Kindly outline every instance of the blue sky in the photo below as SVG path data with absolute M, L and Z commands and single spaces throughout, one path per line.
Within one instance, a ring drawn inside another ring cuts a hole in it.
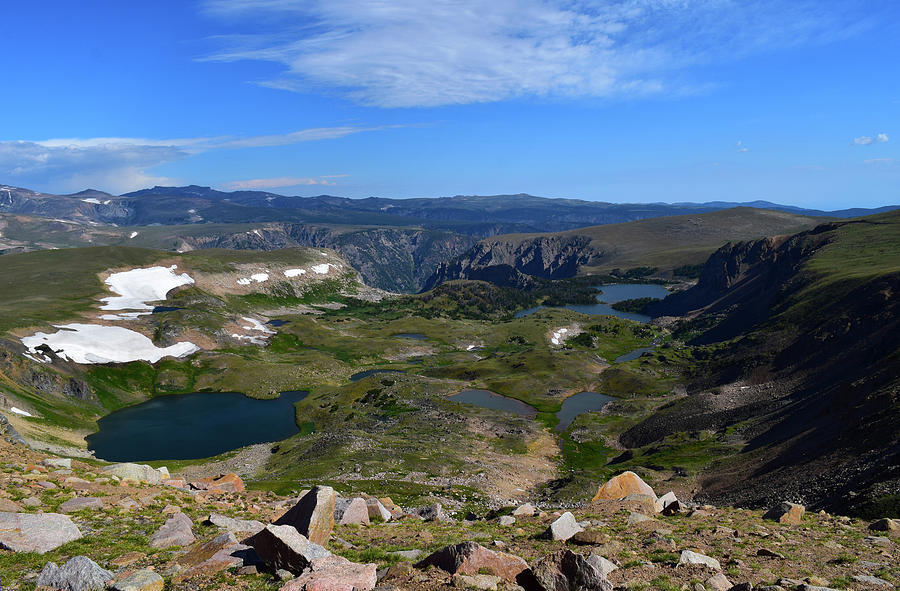
M 157 184 L 201 184 L 223 189 L 254 188 L 286 194 L 401 197 L 517 193 L 621 202 L 766 200 L 812 207 L 833 208 L 900 204 L 900 4 L 894 1 L 580 0 L 305 0 L 228 0 L 131 2 L 71 1 L 2 4 L 4 89 L 0 96 L 0 182 L 55 193 L 92 187 L 119 193 Z

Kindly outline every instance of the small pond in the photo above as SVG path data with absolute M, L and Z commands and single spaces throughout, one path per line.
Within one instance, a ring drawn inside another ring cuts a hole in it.
M 620 301 L 647 297 L 661 299 L 665 298 L 670 293 L 663 286 L 656 284 L 613 284 L 609 285 L 595 286 L 603 292 L 597 295 L 598 304 L 572 304 L 563 306 L 567 309 L 590 315 L 609 315 L 646 323 L 652 319 L 648 316 L 640 314 L 615 310 L 610 305 Z M 527 316 L 545 307 L 539 306 L 517 312 L 514 316 L 518 318 Z
M 562 431 L 568 428 L 572 423 L 576 417 L 584 413 L 599 410 L 608 403 L 616 399 L 615 398 L 594 392 L 583 391 L 567 398 L 563 402 L 561 409 L 555 414 L 560 422 L 556 425 L 556 430 Z
M 274 327 L 278 327 L 283 326 L 289 323 L 290 321 L 278 319 L 271 319 L 273 320 L 269 320 L 266 324 Z
M 618 357 L 614 361 L 614 363 L 620 363 L 633 360 L 638 358 L 645 353 L 654 351 L 654 347 L 647 347 L 645 348 L 639 348 Z
M 152 314 L 156 314 L 175 311 L 183 309 L 182 307 L 168 306 L 155 306 L 152 310 Z
M 404 370 L 392 369 L 370 369 L 353 374 L 349 377 L 351 382 L 355 382 L 375 374 L 390 373 L 405 373 Z
M 400 333 L 392 335 L 397 338 L 419 340 L 426 340 L 427 338 L 425 334 L 419 333 Z
M 484 408 L 509 412 L 530 417 L 535 417 L 537 413 L 536 409 L 518 400 L 506 397 L 487 390 L 475 389 L 466 389 L 457 394 L 447 397 L 456 402 L 470 404 Z
M 294 404 L 307 396 L 308 391 L 285 391 L 276 399 L 265 400 L 253 399 L 237 393 L 198 393 L 160 396 L 140 404 L 116 411 L 98 421 L 99 431 L 87 437 L 88 448 L 95 452 L 96 457 L 110 461 L 184 460 L 208 457 L 251 444 L 278 441 L 299 433 L 295 419 Z

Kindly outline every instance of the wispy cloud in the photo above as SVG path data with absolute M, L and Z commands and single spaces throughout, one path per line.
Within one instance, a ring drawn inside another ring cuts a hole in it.
M 307 178 L 301 177 L 281 177 L 252 179 L 232 181 L 224 184 L 223 187 L 230 190 L 255 190 L 297 186 L 310 186 L 314 185 L 333 186 L 338 184 L 334 179 L 345 177 L 349 175 L 326 175 L 323 176 Z
M 879 158 L 863 160 L 864 164 L 870 165 L 883 166 L 889 166 L 894 164 L 898 161 L 891 157 L 887 157 L 883 158 Z
M 746 147 L 740 139 L 736 144 L 736 151 L 740 153 L 745 153 L 749 151 L 749 148 Z
M 708 86 L 708 80 L 683 81 L 690 65 L 722 61 L 799 44 L 818 43 L 859 33 L 872 23 L 862 0 L 850 0 L 826 5 L 814 0 L 515 0 L 390 0 L 205 0 L 205 13 L 228 22 L 252 23 L 260 33 L 217 37 L 222 48 L 202 59 L 213 61 L 263 60 L 284 65 L 282 76 L 256 82 L 270 87 L 302 92 L 336 92 L 362 104 L 386 107 L 421 107 L 496 101 L 521 97 L 601 97 L 687 91 Z
M 359 133 L 402 127 L 402 125 L 387 126 L 344 126 L 311 128 L 287 133 L 242 137 L 228 136 L 160 139 L 115 137 L 79 138 L 59 138 L 36 141 L 10 140 L 0 142 L 0 179 L 5 182 L 50 190 L 79 190 L 88 187 L 102 188 L 111 192 L 122 193 L 152 185 L 178 183 L 178 179 L 156 175 L 149 171 L 155 167 L 174 162 L 208 151 L 278 146 L 340 138 Z
M 850 144 L 860 146 L 869 145 L 876 143 L 884 143 L 889 141 L 888 135 L 884 133 L 880 133 L 874 136 L 861 136 L 854 138 Z

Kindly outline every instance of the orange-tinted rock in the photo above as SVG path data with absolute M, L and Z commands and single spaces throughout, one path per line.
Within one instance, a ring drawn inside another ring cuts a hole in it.
M 228 493 L 243 492 L 245 489 L 242 479 L 234 473 L 222 475 L 215 478 L 208 477 L 190 483 L 191 487 L 198 490 L 203 490 L 209 493 Z
M 782 502 L 770 509 L 762 518 L 775 521 L 784 524 L 799 525 L 805 512 L 805 506 L 788 502 Z
M 474 575 L 481 573 L 487 573 L 496 575 L 507 581 L 514 581 L 519 574 L 528 568 L 527 564 L 522 558 L 501 552 L 494 552 L 474 542 L 469 541 L 452 546 L 448 546 L 430 555 L 415 565 L 418 569 L 430 566 L 435 566 L 452 574 Z
M 340 556 L 333 555 L 323 559 L 313 560 L 310 571 L 282 586 L 279 591 L 369 591 L 375 588 L 377 581 L 376 565 L 354 563 Z
M 633 494 L 639 494 L 651 496 L 655 501 L 656 495 L 651 487 L 632 471 L 627 471 L 614 477 L 601 486 L 591 501 L 606 500 L 618 500 Z

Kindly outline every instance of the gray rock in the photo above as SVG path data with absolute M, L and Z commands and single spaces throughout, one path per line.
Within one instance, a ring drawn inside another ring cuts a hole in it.
M 386 522 L 392 518 L 392 515 L 378 498 L 366 498 L 366 503 L 370 519 L 379 519 Z
M 37 585 L 65 591 L 88 591 L 105 589 L 106 582 L 114 578 L 114 574 L 104 569 L 88 558 L 83 556 L 76 556 L 60 567 L 51 562 L 47 563 L 39 575 L 36 582 Z
M 516 518 L 510 515 L 506 515 L 500 517 L 498 521 L 499 525 L 504 526 L 513 526 L 516 522 Z
M 275 573 L 276 579 L 282 582 L 288 581 L 294 578 L 294 574 L 285 569 L 277 569 Z
M 811 585 L 806 583 L 804 583 L 797 587 L 797 591 L 841 591 L 827 587 Z
M 147 569 L 143 569 L 135 572 L 126 578 L 114 584 L 111 588 L 112 591 L 163 591 L 164 585 L 164 581 L 162 577 L 155 572 Z
M 631 512 L 626 522 L 628 526 L 629 525 L 633 525 L 647 521 L 650 521 L 652 518 L 637 512 Z
M 869 529 L 875 531 L 881 531 L 888 532 L 892 535 L 900 535 L 900 519 L 883 518 L 875 521 L 869 525 Z
M 120 463 L 104 468 L 104 473 L 108 476 L 115 476 L 123 480 L 130 480 L 140 482 L 145 482 L 151 484 L 160 484 L 163 477 L 168 478 L 168 471 L 164 469 L 157 470 L 148 465 L 129 463 Z
M 614 563 L 604 557 L 594 553 L 592 553 L 587 557 L 587 561 L 599 569 L 605 577 L 618 568 Z
M 58 509 L 63 513 L 71 513 L 86 509 L 95 510 L 102 510 L 104 505 L 101 499 L 96 497 L 75 497 L 62 503 Z
M 68 542 L 81 538 L 82 534 L 68 516 L 54 513 L 33 514 L 17 513 L 0 513 L 0 547 L 15 552 L 36 552 L 41 554 L 54 549 Z
M 23 500 L 23 504 L 27 507 L 37 507 L 43 504 L 42 503 L 41 500 L 36 497 L 29 497 Z
M 719 573 L 705 580 L 705 586 L 712 591 L 729 591 L 733 585 L 724 574 Z
M 893 542 L 888 537 L 880 536 L 868 536 L 863 540 L 873 545 L 884 547 L 889 547 L 893 545 Z
M 452 577 L 453 586 L 458 588 L 469 589 L 476 589 L 482 591 L 491 591 L 496 590 L 498 585 L 501 582 L 501 578 L 497 576 L 484 574 L 468 575 L 457 574 Z
M 301 573 L 309 567 L 313 560 L 327 557 L 331 555 L 330 551 L 321 546 L 310 541 L 292 526 L 271 524 L 267 526 L 252 538 L 249 542 L 253 547 L 261 560 L 273 569 L 283 568 L 297 574 Z
M 351 499 L 337 499 L 335 502 L 335 509 L 334 518 L 337 523 L 343 525 L 370 525 L 369 510 L 365 499 L 358 497 Z
M 567 540 L 576 534 L 584 530 L 577 523 L 573 514 L 567 511 L 552 523 L 544 533 L 544 537 L 553 540 L 559 540 L 563 541 Z
M 416 512 L 419 517 L 426 521 L 447 521 L 452 520 L 444 512 L 441 503 L 436 503 L 436 504 L 418 509 Z
M 874 576 L 864 575 L 856 575 L 851 578 L 857 582 L 878 586 L 893 586 L 892 583 L 880 578 Z
M 402 559 L 402 560 L 411 562 L 417 560 L 423 553 L 423 551 L 418 549 L 413 549 L 409 550 L 397 551 L 389 552 L 388 554 L 396 556 Z
M 678 502 L 676 495 L 670 491 L 656 500 L 654 504 L 657 513 L 661 513 L 668 505 L 674 502 Z
M 518 517 L 529 517 L 533 516 L 536 512 L 536 508 L 530 503 L 526 503 L 516 508 L 512 513 L 513 516 Z
M 179 512 L 172 515 L 156 533 L 150 538 L 149 545 L 155 548 L 167 548 L 173 546 L 185 546 L 193 543 L 196 539 L 192 531 L 192 521 L 183 513 Z
M 575 590 L 582 591 L 612 591 L 613 585 L 596 565 L 583 556 L 567 550 L 561 550 L 547 555 L 537 560 L 527 573 L 523 573 L 522 582 L 524 587 L 541 591 Z
M 708 556 L 688 550 L 684 550 L 681 554 L 679 561 L 676 566 L 689 565 L 704 565 L 715 570 L 721 570 L 721 565 L 717 560 Z
M 233 533 L 243 533 L 256 534 L 266 527 L 260 522 L 255 520 L 241 520 L 213 513 L 211 513 L 207 518 L 206 522 Z
M 67 458 L 48 458 L 41 460 L 40 465 L 50 468 L 68 469 L 72 469 L 71 459 Z

